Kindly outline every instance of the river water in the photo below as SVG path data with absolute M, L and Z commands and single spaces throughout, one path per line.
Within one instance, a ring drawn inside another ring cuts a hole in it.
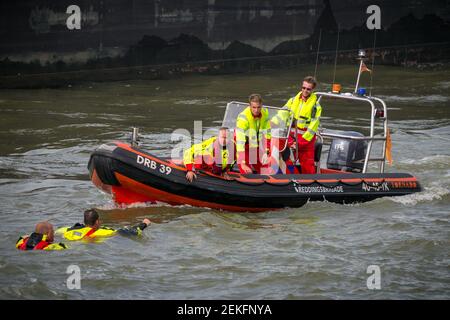
M 379 199 L 368 203 L 352 205 L 312 202 L 301 208 L 254 214 L 239 214 L 199 208 L 158 205 L 116 208 L 108 195 L 101 193 L 89 180 L 87 166 L 89 155 L 97 146 L 108 141 L 128 139 L 131 126 L 138 126 L 141 130 L 143 147 L 158 155 L 168 155 L 175 142 L 171 142 L 171 133 L 179 127 L 193 131 L 193 120 L 203 120 L 203 128 L 220 126 L 227 101 L 245 101 L 249 93 L 260 92 L 268 105 L 280 106 L 297 92 L 299 81 L 313 69 L 309 67 L 233 75 L 199 75 L 167 80 L 88 83 L 53 89 L 0 91 L 0 298 L 25 299 L 369 299 L 450 299 L 449 259 L 450 151 L 450 70 L 425 71 L 381 66 L 374 69 L 373 94 L 382 97 L 388 103 L 394 162 L 386 171 L 407 172 L 416 175 L 424 188 L 423 192 L 408 196 Z M 18 236 L 32 232 L 37 221 L 48 220 L 58 227 L 81 221 L 83 211 L 92 207 L 101 208 L 103 223 L 113 227 L 135 224 L 147 216 L 154 222 L 139 239 L 115 237 L 101 243 L 71 243 L 70 250 L 56 252 L 21 252 L 14 248 Z M 334 106 L 332 101 L 323 104 L 323 127 L 361 131 L 367 130 L 369 110 L 362 107 Z M 336 77 L 346 90 L 351 90 L 355 81 L 356 66 L 339 66 Z M 81 271 L 81 289 L 67 288 L 67 267 L 77 264 Z M 381 289 L 372 290 L 367 288 L 368 268 L 373 264 L 380 269 Z M 328 90 L 333 76 L 332 67 L 320 66 L 318 71 L 319 89 Z M 370 79 L 367 72 L 360 81 L 367 87 Z

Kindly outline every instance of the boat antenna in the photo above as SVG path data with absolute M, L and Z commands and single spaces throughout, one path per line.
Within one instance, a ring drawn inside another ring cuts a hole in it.
M 371 96 L 372 89 L 373 77 L 374 65 L 375 55 L 376 37 L 376 31 L 377 29 L 375 27 L 374 32 L 374 39 L 372 53 L 372 62 L 370 76 L 370 83 L 369 92 L 369 96 Z
M 358 73 L 357 80 L 355 88 L 354 93 L 357 93 L 358 88 L 359 84 L 360 77 L 362 70 L 362 69 L 364 62 L 363 62 L 365 58 L 365 50 L 361 49 L 360 49 L 358 53 L 358 58 L 356 59 L 360 60 L 360 63 Z
M 318 79 L 316 77 L 318 64 L 318 60 L 320 45 L 321 41 L 322 29 L 320 29 L 319 32 L 319 36 L 317 49 L 316 60 L 314 75 L 314 78 Z
M 339 24 L 338 26 L 338 30 L 337 37 L 336 48 L 335 59 L 334 66 L 333 79 L 332 84 L 336 83 L 335 82 L 335 79 L 337 63 L 338 52 L 339 38 L 340 33 Z

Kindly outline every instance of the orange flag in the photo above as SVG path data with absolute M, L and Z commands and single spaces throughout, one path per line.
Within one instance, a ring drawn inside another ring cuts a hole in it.
M 393 162 L 392 155 L 392 145 L 390 133 L 390 130 L 388 129 L 386 137 L 386 158 L 390 166 L 391 164 L 391 167 Z
M 370 72 L 372 71 L 368 68 L 367 67 L 364 62 L 362 62 L 361 67 L 361 72 L 365 72 L 366 71 Z

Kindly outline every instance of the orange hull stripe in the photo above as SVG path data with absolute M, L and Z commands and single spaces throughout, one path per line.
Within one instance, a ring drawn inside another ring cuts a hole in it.
M 346 182 L 352 183 L 355 182 L 362 182 L 362 179 L 354 178 L 356 179 L 341 179 L 340 181 L 345 183 Z
M 406 178 L 366 178 L 358 179 L 360 178 L 352 179 L 351 178 L 345 179 L 322 179 L 314 180 L 308 179 L 299 181 L 309 183 L 317 182 L 330 183 L 335 183 L 340 181 L 347 182 L 354 182 L 363 180 L 366 182 L 372 182 L 395 181 L 417 181 L 416 177 L 410 177 Z M 127 144 L 120 142 L 115 142 L 117 146 L 121 148 L 131 152 L 164 164 L 176 169 L 183 171 L 186 171 L 186 168 L 177 165 L 172 162 L 168 162 L 152 156 L 133 149 Z M 246 178 L 239 174 L 238 177 L 234 177 L 237 181 L 246 182 L 260 183 L 268 179 L 250 179 Z M 343 174 L 350 174 L 352 173 L 328 169 L 321 169 L 322 174 L 333 174 L 338 173 Z M 279 182 L 283 183 L 291 181 L 290 179 L 274 179 L 270 177 L 269 179 L 271 183 Z M 204 173 L 211 176 L 225 180 L 224 178 L 205 171 Z M 235 175 L 235 173 L 231 173 L 231 177 Z
M 259 208 L 241 207 L 216 203 L 193 199 L 186 197 L 177 195 L 156 189 L 136 181 L 127 177 L 116 172 L 115 174 L 117 179 L 123 187 L 132 190 L 136 193 L 140 193 L 158 201 L 166 202 L 170 204 L 180 205 L 184 205 L 186 204 L 198 207 L 206 207 L 216 209 L 223 209 L 231 211 L 248 212 L 259 212 L 280 209 L 278 208 Z
M 383 180 L 388 181 L 396 182 L 399 181 L 397 182 L 408 181 L 417 181 L 417 178 L 415 177 L 409 177 L 407 178 L 386 178 Z
M 173 163 L 169 162 L 167 162 L 158 158 L 156 158 L 152 156 L 133 149 L 128 145 L 124 143 L 119 142 L 115 142 L 117 146 L 121 148 L 136 154 L 138 154 L 144 157 L 148 158 L 157 162 L 162 163 L 171 167 L 179 170 L 186 171 L 186 169 L 187 168 L 178 166 Z

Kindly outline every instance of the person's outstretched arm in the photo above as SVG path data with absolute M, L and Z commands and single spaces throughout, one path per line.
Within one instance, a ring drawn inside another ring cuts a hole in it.
M 141 235 L 143 230 L 148 227 L 151 223 L 151 221 L 147 218 L 137 225 L 130 227 L 124 227 L 117 230 L 117 231 L 120 235 L 127 236 L 139 236 Z

